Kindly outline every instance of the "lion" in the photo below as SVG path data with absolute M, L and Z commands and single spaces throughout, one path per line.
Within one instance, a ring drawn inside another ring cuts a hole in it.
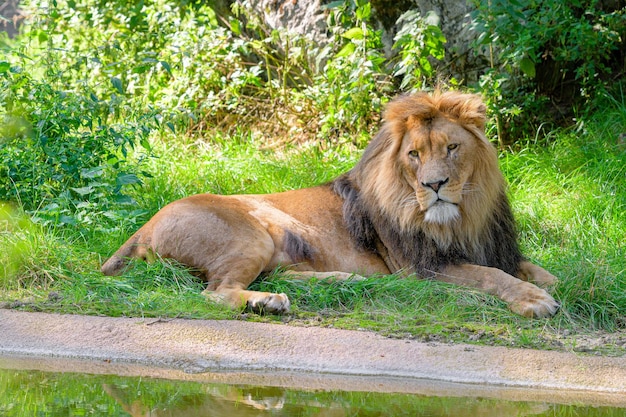
M 266 195 L 195 195 L 167 204 L 122 245 L 100 269 L 107 275 L 121 274 L 129 258 L 147 259 L 156 256 L 174 259 L 196 270 L 207 281 L 206 298 L 234 307 L 279 314 L 289 312 L 290 302 L 286 294 L 247 290 L 248 286 L 262 274 L 281 268 L 297 279 L 310 278 L 344 280 L 392 274 L 438 280 L 474 288 L 502 299 L 512 311 L 523 316 L 540 318 L 552 316 L 560 305 L 544 288 L 557 282 L 552 274 L 525 259 L 519 250 L 514 219 L 506 193 L 506 184 L 498 165 L 497 152 L 485 135 L 486 108 L 479 95 L 452 91 L 436 92 L 399 96 L 387 104 L 381 128 L 353 169 L 324 185 Z

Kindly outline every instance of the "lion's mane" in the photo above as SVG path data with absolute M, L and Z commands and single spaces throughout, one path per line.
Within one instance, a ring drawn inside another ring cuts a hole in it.
M 403 271 L 427 277 L 448 265 L 466 263 L 494 267 L 513 275 L 517 273 L 519 264 L 523 259 L 518 246 L 514 220 L 506 194 L 504 178 L 499 170 L 496 151 L 484 135 L 485 107 L 480 98 L 474 95 L 451 92 L 437 92 L 431 95 L 425 93 L 401 97 L 389 103 L 384 116 L 385 124 L 366 149 L 360 161 L 352 170 L 336 179 L 332 184 L 333 190 L 343 198 L 343 216 L 354 242 L 362 249 L 377 252 L 384 258 L 392 272 Z M 417 119 L 432 120 L 440 117 L 458 123 L 474 136 L 476 148 L 473 153 L 472 173 L 467 183 L 471 190 L 464 192 L 459 208 L 461 214 L 457 220 L 442 224 L 425 222 L 423 213 L 417 205 L 408 203 L 414 199 L 414 190 L 405 178 L 398 156 L 403 137 Z

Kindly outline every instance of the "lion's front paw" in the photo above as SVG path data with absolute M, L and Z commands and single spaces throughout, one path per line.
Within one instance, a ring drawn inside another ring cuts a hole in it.
M 558 281 L 556 277 L 549 272 L 542 268 L 527 261 L 524 261 L 519 264 L 518 278 L 531 282 L 542 288 L 555 285 Z
M 547 291 L 527 282 L 521 282 L 508 290 L 502 295 L 502 299 L 508 303 L 511 310 L 516 313 L 526 317 L 535 318 L 542 318 L 549 317 L 555 314 L 560 305 Z
M 255 312 L 261 313 L 282 314 L 289 312 L 290 308 L 290 302 L 286 294 L 282 293 L 278 294 L 272 293 L 257 293 L 250 297 L 247 302 L 247 308 Z

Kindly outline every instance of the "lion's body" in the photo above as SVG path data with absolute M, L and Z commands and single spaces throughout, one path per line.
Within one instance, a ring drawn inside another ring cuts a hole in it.
M 372 253 L 356 250 L 344 244 L 351 239 L 341 217 L 342 201 L 327 185 L 311 188 L 266 195 L 246 195 L 224 196 L 208 194 L 195 195 L 170 203 L 161 210 L 129 240 L 133 242 L 123 257 L 143 257 L 146 250 L 157 252 L 160 256 L 174 259 L 191 266 L 207 276 L 210 286 L 224 282 L 225 276 L 233 274 L 243 275 L 242 270 L 251 268 L 252 280 L 262 272 L 269 272 L 280 266 L 287 266 L 296 271 L 351 271 L 362 274 L 389 273 L 384 264 Z M 225 264 L 225 258 L 232 258 Z M 220 271 L 224 266 L 229 270 Z
M 513 217 L 506 197 L 504 179 L 498 168 L 495 150 L 484 136 L 485 107 L 476 96 L 456 93 L 436 93 L 432 95 L 420 94 L 397 99 L 388 105 L 384 125 L 355 168 L 327 185 L 275 194 L 223 196 L 204 194 L 192 196 L 167 205 L 127 241 L 101 268 L 108 275 L 120 273 L 128 257 L 146 258 L 151 252 L 177 260 L 199 271 L 208 280 L 207 295 L 234 306 L 245 305 L 266 311 L 283 312 L 289 309 L 287 295 L 245 290 L 259 274 L 283 267 L 291 269 L 294 275 L 343 278 L 392 273 L 415 274 L 478 288 L 501 297 L 518 313 L 528 316 L 546 316 L 554 313 L 558 305 L 547 292 L 525 281 L 530 280 L 544 285 L 554 282 L 554 277 L 539 267 L 524 261 L 517 244 Z

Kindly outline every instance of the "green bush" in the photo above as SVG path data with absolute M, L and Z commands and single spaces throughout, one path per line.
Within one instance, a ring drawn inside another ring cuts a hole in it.
M 356 133 L 366 134 L 357 144 L 364 145 L 377 127 L 384 102 L 399 91 L 410 91 L 423 89 L 434 84 L 435 72 L 430 60 L 443 58 L 445 39 L 435 20 L 431 18 L 424 19 L 416 11 L 409 11 L 399 17 L 398 24 L 401 29 L 395 38 L 394 48 L 396 55 L 390 59 L 386 58 L 383 50 L 382 31 L 372 29 L 370 1 L 355 0 L 330 7 L 327 22 L 331 35 L 328 45 L 318 55 L 317 60 L 327 60 L 326 64 L 315 78 L 315 84 L 305 92 L 314 99 L 317 111 L 321 114 L 320 125 L 322 135 L 348 135 Z
M 488 2 L 474 1 L 476 8 L 473 27 L 478 36 L 477 47 L 488 48 L 491 56 L 491 69 L 481 79 L 481 90 L 492 100 L 491 107 L 500 124 L 498 134 L 502 144 L 509 144 L 519 137 L 537 130 L 541 124 L 547 121 L 566 123 L 573 116 L 572 109 L 576 107 L 585 108 L 592 104 L 594 97 L 612 83 L 614 74 L 624 71 L 624 43 L 626 35 L 626 9 L 609 6 L 601 0 L 564 2 L 559 0 L 493 0 Z
M 148 135 L 159 126 L 154 113 L 137 114 L 127 111 L 125 97 L 112 93 L 107 100 L 101 100 L 89 87 L 65 83 L 55 54 L 45 56 L 44 76 L 39 79 L 24 70 L 26 61 L 33 60 L 13 49 L 15 61 L 21 61 L 21 65 L 12 65 L 6 61 L 0 62 L 0 143 L 0 201 L 17 201 L 22 207 L 40 220 L 72 224 L 97 222 L 92 209 L 98 206 L 98 211 L 113 216 L 113 212 L 108 210 L 112 204 L 132 203 L 131 199 L 122 193 L 125 186 L 140 183 L 139 172 L 136 166 L 125 163 L 131 149 L 141 144 L 149 150 Z
M 431 62 L 432 59 L 440 60 L 444 58 L 444 46 L 446 39 L 438 26 L 439 18 L 435 13 L 431 12 L 424 19 L 416 10 L 409 10 L 400 16 L 397 21 L 399 29 L 395 37 L 394 47 L 398 52 L 398 62 L 395 63 L 393 76 L 401 78 L 400 89 L 419 90 L 426 89 L 436 77 L 435 69 Z
M 306 36 L 291 34 L 284 30 L 270 30 L 245 3 L 234 3 L 232 12 L 218 17 L 213 9 L 203 2 L 178 3 L 161 0 L 150 0 L 140 3 L 125 1 L 106 4 L 96 0 L 73 0 L 49 3 L 47 13 L 33 13 L 37 20 L 28 27 L 31 46 L 55 51 L 59 74 L 65 82 L 87 84 L 102 101 L 114 94 L 123 95 L 134 108 L 153 106 L 163 113 L 175 113 L 195 130 L 217 127 L 222 129 L 230 124 L 254 124 L 259 121 L 309 129 L 315 135 L 328 136 L 331 131 L 354 133 L 370 127 L 386 98 L 400 86 L 404 89 L 424 86 L 424 79 L 433 76 L 428 57 L 442 58 L 444 40 L 436 25 L 424 23 L 419 15 L 404 16 L 405 29 L 395 45 L 402 57 L 393 63 L 384 57 L 380 31 L 374 30 L 370 24 L 371 6 L 367 0 L 347 0 L 327 5 L 330 39 L 326 45 L 319 45 Z M 34 0 L 29 7 L 41 9 L 41 5 Z

